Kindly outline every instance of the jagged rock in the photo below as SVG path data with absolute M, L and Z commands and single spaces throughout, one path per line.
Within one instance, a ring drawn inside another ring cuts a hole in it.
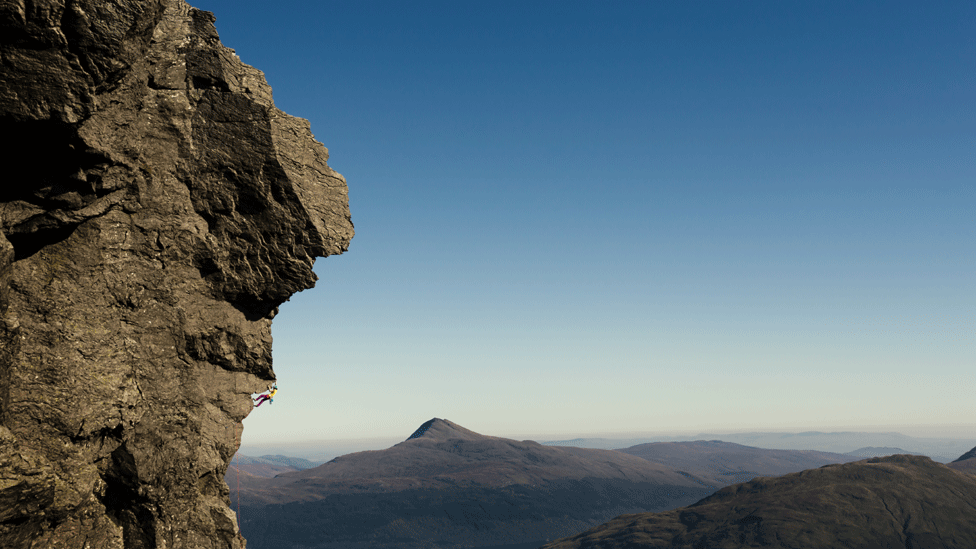
M 313 258 L 345 252 L 353 233 L 344 178 L 327 167 L 328 151 L 311 136 L 308 123 L 275 109 L 263 73 L 244 64 L 219 42 L 212 14 L 191 8 L 181 0 L 2 0 L 0 6 L 0 133 L 8 144 L 0 153 L 6 173 L 0 194 L 0 486 L 0 547 L 179 548 L 243 548 L 223 475 L 240 442 L 243 420 L 253 408 L 249 396 L 273 380 L 270 323 L 282 301 L 314 284 Z

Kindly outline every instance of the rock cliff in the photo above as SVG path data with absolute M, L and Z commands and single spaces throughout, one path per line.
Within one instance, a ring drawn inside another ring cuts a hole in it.
M 244 548 L 223 476 L 240 442 L 243 420 L 253 408 L 249 397 L 272 381 L 271 322 L 281 302 L 314 284 L 313 258 L 345 252 L 353 235 L 345 180 L 327 166 L 328 150 L 313 138 L 307 122 L 276 110 L 263 73 L 244 64 L 219 42 L 212 14 L 191 8 L 181 0 L 0 0 L 0 129 L 4 175 L 0 191 L 0 519 L 0 548 Z

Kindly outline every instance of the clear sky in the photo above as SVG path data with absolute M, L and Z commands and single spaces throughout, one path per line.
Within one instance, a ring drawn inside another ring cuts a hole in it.
M 347 178 L 356 235 L 347 254 L 316 261 L 319 284 L 283 305 L 272 329 L 279 394 L 245 420 L 244 443 L 407 436 L 424 421 L 441 416 L 480 433 L 502 436 L 623 432 L 750 430 L 969 424 L 976 438 L 976 189 L 976 2 L 590 1 L 315 1 L 194 0 L 192 5 L 215 13 L 222 42 L 267 75 L 280 109 L 310 120 L 314 135 L 330 149 L 330 165 Z

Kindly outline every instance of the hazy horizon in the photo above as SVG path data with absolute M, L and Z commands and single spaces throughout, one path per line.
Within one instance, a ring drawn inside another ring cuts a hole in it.
M 658 431 L 599 431 L 589 432 L 567 431 L 544 433 L 514 431 L 502 433 L 482 432 L 455 421 L 459 425 L 484 435 L 519 440 L 551 441 L 590 438 L 622 439 L 644 437 L 683 437 L 704 434 L 782 433 L 798 434 L 808 432 L 832 433 L 853 432 L 878 433 L 896 433 L 916 438 L 935 438 L 972 439 L 976 447 L 976 424 L 936 425 L 847 425 L 783 429 L 779 428 L 755 429 L 697 429 Z M 405 440 L 413 431 L 398 435 L 380 435 L 357 437 L 306 439 L 291 439 L 276 437 L 274 444 L 254 441 L 245 443 L 246 446 L 255 446 L 283 444 L 290 445 Z M 447 416 L 440 419 L 454 420 Z
M 620 431 L 815 430 L 851 425 L 944 425 L 964 423 L 972 415 L 971 370 L 976 361 L 975 211 L 976 43 L 971 39 L 976 3 L 945 3 L 620 2 L 278 2 L 199 0 L 192 5 L 214 12 L 222 42 L 267 75 L 278 108 L 311 121 L 312 132 L 330 149 L 330 166 L 347 177 L 356 235 L 347 254 L 317 261 L 318 285 L 283 304 L 272 328 L 279 395 L 246 418 L 243 443 L 408 435 L 419 423 L 437 416 L 492 435 Z
M 517 440 L 532 440 L 540 443 L 569 442 L 580 440 L 595 440 L 622 441 L 620 448 L 648 441 L 698 440 L 703 436 L 722 439 L 722 435 L 736 435 L 756 433 L 822 433 L 830 435 L 843 433 L 898 434 L 921 440 L 952 440 L 961 441 L 955 451 L 928 452 L 933 457 L 942 457 L 944 461 L 950 461 L 976 445 L 976 425 L 932 426 L 918 430 L 918 426 L 885 426 L 851 426 L 835 428 L 795 430 L 744 430 L 684 432 L 615 432 L 526 434 L 478 432 L 479 434 Z M 237 453 L 254 457 L 278 454 L 324 462 L 338 456 L 360 451 L 383 450 L 407 439 L 413 432 L 394 437 L 373 437 L 321 440 L 277 440 L 271 443 L 245 443 Z M 588 447 L 616 448 L 613 443 Z M 864 444 L 857 447 L 872 446 Z

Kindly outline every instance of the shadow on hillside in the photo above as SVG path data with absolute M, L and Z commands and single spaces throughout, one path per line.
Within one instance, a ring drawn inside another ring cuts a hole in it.
M 390 493 L 333 494 L 319 501 L 255 507 L 242 506 L 241 528 L 250 549 L 277 549 L 299 547 L 306 549 L 394 549 L 419 546 L 496 548 L 501 549 L 534 549 L 545 543 L 545 538 L 556 539 L 580 532 L 622 514 L 664 510 L 690 504 L 713 492 L 715 488 L 698 488 L 630 482 L 618 479 L 583 479 L 556 481 L 534 486 L 516 485 L 500 488 L 477 487 L 460 490 L 408 490 Z

